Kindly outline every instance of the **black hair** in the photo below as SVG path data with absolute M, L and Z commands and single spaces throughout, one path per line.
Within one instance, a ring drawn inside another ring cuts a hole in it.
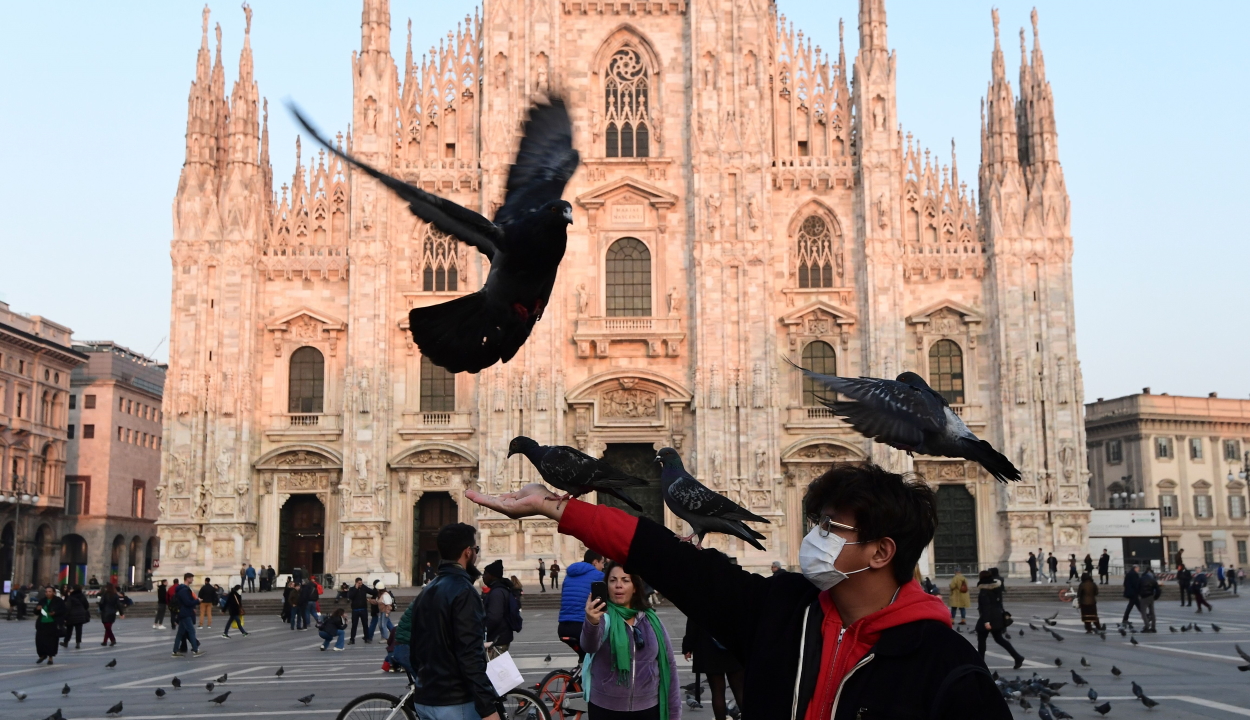
M 458 560 L 465 549 L 474 545 L 476 530 L 473 526 L 463 523 L 453 523 L 440 528 L 437 537 L 437 546 L 441 560 L 453 561 Z
M 613 569 L 620 567 L 630 578 L 634 589 L 634 593 L 631 599 L 629 607 L 636 610 L 646 610 L 650 608 L 650 604 L 646 592 L 646 586 L 645 582 L 641 576 L 631 572 L 622 565 L 613 560 L 609 560 L 606 564 L 603 571 L 604 575 L 604 581 L 606 582 Z
M 583 556 L 583 562 L 592 563 L 597 561 L 601 561 L 605 558 L 600 554 L 587 548 Z
M 892 563 L 893 576 L 900 585 L 909 581 L 923 551 L 931 542 L 937 525 L 936 498 L 934 491 L 918 476 L 905 477 L 888 471 L 871 462 L 837 465 L 811 482 L 806 490 L 802 504 L 804 516 L 813 525 L 819 522 L 824 510 L 831 507 L 848 512 L 854 517 L 860 542 L 890 538 L 895 542 L 896 550 Z

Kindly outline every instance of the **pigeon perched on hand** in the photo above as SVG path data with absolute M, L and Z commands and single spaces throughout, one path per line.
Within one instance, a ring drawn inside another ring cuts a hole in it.
M 689 524 L 693 532 L 681 540 L 688 541 L 697 536 L 696 546 L 701 548 L 701 541 L 708 532 L 718 532 L 738 537 L 760 550 L 766 549 L 757 541 L 765 536 L 747 526 L 744 521 L 770 523 L 767 519 L 750 512 L 722 495 L 709 489 L 685 471 L 680 455 L 673 448 L 665 447 L 658 452 L 656 459 L 662 466 L 660 483 L 665 504 L 679 517 Z
M 1250 671 L 1250 654 L 1240 648 L 1239 644 L 1235 644 L 1235 650 L 1241 658 L 1247 662 L 1247 665 L 1237 667 L 1239 671 Z
M 616 497 L 641 513 L 643 507 L 622 492 L 621 488 L 647 486 L 646 481 L 621 472 L 602 459 L 596 459 L 574 448 L 566 446 L 544 446 L 525 436 L 519 436 L 510 441 L 508 457 L 519 453 L 524 455 L 538 471 L 543 480 L 554 487 L 566 493 L 564 500 L 596 491 Z
M 808 377 L 855 402 L 818 399 L 836 415 L 845 418 L 854 429 L 867 437 L 909 453 L 968 459 L 979 463 L 1000 482 L 1021 480 L 1021 473 L 1011 462 L 987 442 L 976 437 L 950 408 L 946 399 L 930 388 L 920 376 L 906 371 L 893 380 L 865 377 L 854 379 L 816 373 L 791 363 Z
M 547 305 L 566 246 L 568 225 L 573 222 L 572 205 L 560 198 L 567 183 L 578 167 L 579 155 L 573 147 L 572 126 L 564 101 L 555 97 L 547 103 L 532 105 L 516 159 L 510 168 L 504 202 L 491 221 L 476 212 L 383 173 L 347 155 L 325 139 L 291 106 L 297 120 L 320 144 L 393 190 L 417 217 L 480 251 L 492 264 L 484 286 L 476 292 L 441 304 L 411 309 L 409 315 L 410 331 L 423 356 L 451 372 L 477 372 L 502 360 L 507 363 L 523 345 Z
M 1095 706 L 1093 709 L 1101 715 L 1105 716 L 1109 712 L 1111 708 L 1111 704 L 1109 702 L 1105 702 L 1101 705 Z
M 123 710 L 123 701 L 120 701 L 114 705 L 106 711 L 105 715 L 115 716 L 120 715 Z
M 296 700 L 306 706 L 309 705 L 314 698 L 316 694 L 311 694 L 299 698 Z
M 226 693 L 222 694 L 210 699 L 210 702 L 220 705 L 224 703 L 230 695 L 232 691 L 227 691 Z

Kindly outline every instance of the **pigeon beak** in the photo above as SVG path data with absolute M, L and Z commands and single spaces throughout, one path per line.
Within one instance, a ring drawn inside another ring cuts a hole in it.
M 573 216 L 571 206 L 565 208 L 564 211 L 563 216 L 568 224 L 573 224 Z

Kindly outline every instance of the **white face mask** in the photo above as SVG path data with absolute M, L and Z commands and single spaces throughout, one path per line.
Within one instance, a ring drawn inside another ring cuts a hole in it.
M 850 575 L 869 569 L 868 567 L 848 572 L 843 572 L 835 567 L 836 560 L 845 545 L 863 544 L 859 542 L 848 542 L 837 534 L 824 532 L 818 524 L 803 539 L 799 553 L 799 561 L 802 574 L 822 591 L 830 589 Z

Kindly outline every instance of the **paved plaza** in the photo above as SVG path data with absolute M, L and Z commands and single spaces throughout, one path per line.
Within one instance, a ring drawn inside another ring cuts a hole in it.
M 83 649 L 62 649 L 53 668 L 35 665 L 32 621 L 0 623 L 0 719 L 38 720 L 61 708 L 66 719 L 103 718 L 108 707 L 123 700 L 122 718 L 147 719 L 305 716 L 331 718 L 352 698 L 369 691 L 403 692 L 403 676 L 379 672 L 385 649 L 381 643 L 349 645 L 343 653 L 319 652 L 316 631 L 293 632 L 275 616 L 252 615 L 246 620 L 251 637 L 221 638 L 221 619 L 200 635 L 206 654 L 199 658 L 170 658 L 173 631 L 152 630 L 146 610 L 116 623 L 117 647 L 100 648 L 101 626 L 97 619 L 85 627 Z M 1111 718 L 1229 718 L 1250 716 L 1250 673 L 1238 673 L 1234 642 L 1250 651 L 1250 602 L 1240 599 L 1217 600 L 1215 613 L 1198 615 L 1167 601 L 1158 606 L 1160 634 L 1139 636 L 1137 648 L 1112 630 L 1105 641 L 1084 634 L 1075 610 L 1061 602 L 1006 604 L 1017 619 L 1010 639 L 1029 660 L 1020 672 L 1071 682 L 1070 668 L 1076 669 L 1112 705 Z M 528 682 L 536 682 L 552 668 L 570 666 L 576 657 L 555 638 L 556 609 L 536 608 L 525 611 L 525 629 L 511 649 Z M 1083 689 L 1067 685 L 1055 703 L 1076 718 L 1098 718 Z M 1046 633 L 1028 630 L 1030 617 L 1048 615 L 1060 611 L 1056 629 L 1066 640 L 1060 643 Z M 678 647 L 686 618 L 667 604 L 658 611 Z M 987 661 L 992 669 L 1014 678 L 1010 658 L 990 641 Z M 1160 706 L 1150 711 L 1131 695 L 1130 681 L 1137 681 Z M 1100 605 L 1104 621 L 1118 621 L 1124 603 L 1117 598 Z M 1168 625 L 1178 626 L 1200 620 L 1204 633 L 1169 633 Z M 703 710 L 684 709 L 685 717 L 712 719 L 706 694 Z M 692 682 L 689 663 L 678 657 L 682 685 Z M 232 695 L 219 709 L 208 700 L 228 690 Z M 204 684 L 228 673 L 228 681 L 207 692 Z M 317 696 L 308 708 L 295 699 L 313 693 Z M 175 675 L 182 680 L 182 690 L 174 690 L 169 682 Z M 1035 717 L 1036 710 L 1028 713 L 1013 705 L 1017 717 Z M 19 702 L 9 690 L 27 693 L 27 700 Z M 1109 671 L 1116 665 L 1125 673 L 1117 680 Z M 68 682 L 72 692 L 64 698 L 60 689 Z M 165 688 L 165 698 L 155 697 L 155 688 Z M 286 669 L 281 680 L 273 675 L 280 666 Z M 1221 633 L 1212 632 L 1211 620 L 1221 626 Z M 115 669 L 104 667 L 116 657 Z M 1079 665 L 1083 656 L 1092 667 Z

